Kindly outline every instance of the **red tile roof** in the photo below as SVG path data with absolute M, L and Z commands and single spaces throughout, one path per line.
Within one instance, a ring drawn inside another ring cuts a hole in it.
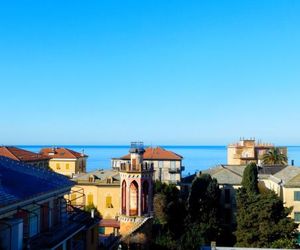
M 83 157 L 87 157 L 88 156 L 82 153 L 77 152 L 70 149 L 64 148 L 56 147 L 54 148 L 45 148 L 41 149 L 40 153 L 49 157 L 53 159 L 62 158 L 75 159 Z
M 0 149 L 0 155 L 6 157 L 10 158 L 14 160 L 25 162 L 40 161 L 49 159 L 49 157 L 41 154 L 39 154 L 29 151 L 15 147 L 11 146 L 1 146 Z
M 163 148 L 159 147 L 151 148 L 153 147 L 149 147 L 145 149 L 145 152 L 143 156 L 144 160 L 182 160 L 183 157 L 171 151 L 166 150 Z M 125 160 L 129 160 L 130 158 L 130 154 L 128 154 L 124 156 L 119 159 Z

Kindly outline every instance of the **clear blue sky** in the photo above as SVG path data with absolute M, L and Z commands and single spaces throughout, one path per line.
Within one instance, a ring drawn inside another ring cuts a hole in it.
M 0 107 L 0 144 L 127 144 L 133 140 L 142 140 L 148 144 L 226 144 L 236 140 L 241 136 L 258 138 L 280 144 L 300 144 L 300 1 L 255 0 L 243 1 L 173 1 L 169 0 L 147 1 L 94 1 L 29 0 L 25 1 L 2 1 L 0 9 L 0 82 L 1 86 Z

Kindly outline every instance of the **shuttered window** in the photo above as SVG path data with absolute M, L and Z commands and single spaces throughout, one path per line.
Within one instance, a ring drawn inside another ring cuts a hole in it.
M 92 205 L 93 203 L 93 195 L 92 194 L 88 194 L 87 200 L 88 202 L 87 201 L 88 205 Z
M 107 196 L 106 199 L 106 208 L 112 208 L 112 197 L 111 196 Z

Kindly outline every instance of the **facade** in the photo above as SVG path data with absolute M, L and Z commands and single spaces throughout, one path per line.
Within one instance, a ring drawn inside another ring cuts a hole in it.
M 43 154 L 42 155 L 50 158 L 49 165 L 50 168 L 54 171 L 58 173 L 66 176 L 71 177 L 75 174 L 81 173 L 85 173 L 86 171 L 86 160 L 88 156 L 83 153 L 81 153 L 65 148 L 57 147 L 53 147 L 55 148 L 45 148 L 41 149 L 40 154 Z
M 69 198 L 71 201 L 73 200 L 80 203 L 84 202 L 86 206 L 95 206 L 100 213 L 103 219 L 115 219 L 119 215 L 120 211 L 120 175 L 118 171 L 112 170 L 98 170 L 84 174 L 75 175 L 72 180 L 76 182 L 76 187 L 73 188 L 73 192 Z M 84 197 L 79 193 L 74 192 L 79 189 L 78 188 L 82 189 L 85 195 Z
M 88 173 L 76 175 L 72 179 L 76 184 L 69 199 L 78 201 L 79 203 L 84 202 L 85 206 L 95 206 L 100 213 L 102 217 L 100 224 L 100 233 L 104 235 L 126 235 L 133 227 L 135 228 L 146 220 L 152 215 L 153 187 L 153 165 L 147 163 L 143 161 L 144 150 L 142 144 L 132 144 L 130 151 L 130 161 L 125 163 L 120 163 L 120 170 L 98 170 Z M 78 188 L 83 190 L 84 196 L 75 192 Z
M 184 167 L 182 164 L 183 157 L 171 151 L 165 150 L 164 148 L 158 147 L 153 148 L 148 146 L 145 150 L 143 157 L 143 163 L 148 164 L 152 164 L 154 168 L 154 174 L 153 176 L 154 180 L 159 180 L 166 183 L 171 184 L 179 185 L 181 181 L 181 174 L 184 169 Z M 130 163 L 130 159 L 131 155 L 129 154 L 119 158 L 112 158 L 112 168 L 116 170 L 120 169 L 121 164 Z
M 130 150 L 130 162 L 121 163 L 120 168 L 120 182 L 121 200 L 120 215 L 119 217 L 121 234 L 125 235 L 128 233 L 139 224 L 144 222 L 148 218 L 152 216 L 153 210 L 153 175 L 154 169 L 152 164 L 145 162 L 143 158 L 145 151 L 142 143 L 132 143 Z
M 287 166 L 280 171 L 274 174 L 269 176 L 265 176 L 260 178 L 261 187 L 269 189 L 274 191 L 283 201 L 286 207 L 294 207 L 291 213 L 291 217 L 295 220 L 296 223 L 300 223 L 300 167 L 292 166 Z M 297 230 L 300 232 L 300 225 Z
M 249 163 L 253 162 L 259 165 L 261 165 L 261 161 L 264 154 L 268 152 L 271 148 L 272 149 L 276 147 L 272 144 L 266 143 L 256 142 L 255 139 L 242 139 L 238 142 L 233 144 L 229 144 L 227 147 L 227 164 L 230 165 L 245 165 Z M 281 153 L 287 156 L 287 147 L 279 147 Z
M 220 202 L 222 206 L 222 212 L 223 224 L 232 227 L 236 226 L 236 213 L 237 209 L 236 202 L 236 192 L 241 186 L 242 179 L 243 173 L 245 166 L 235 166 L 221 165 L 214 168 L 207 170 L 201 172 L 209 175 L 213 178 L 217 179 L 221 192 Z
M 48 169 L 49 163 L 50 158 L 44 155 L 35 153 L 30 151 L 11 146 L 1 146 L 0 149 L 0 156 L 2 156 L 10 158 L 14 160 L 28 164 L 36 167 Z
M 76 249 L 83 250 L 87 249 L 96 250 L 98 246 L 98 233 L 97 226 L 100 219 L 94 218 L 89 214 L 71 205 L 69 201 L 63 198 L 69 193 L 74 183 L 67 178 L 52 171 L 38 168 L 4 157 L 0 157 L 0 249 L 10 250 L 29 249 L 51 249 L 55 250 L 66 249 Z

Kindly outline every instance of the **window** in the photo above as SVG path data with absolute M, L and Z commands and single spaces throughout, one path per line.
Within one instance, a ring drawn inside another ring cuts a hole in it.
M 171 161 L 170 164 L 171 171 L 172 170 L 176 170 L 176 162 L 175 161 Z
M 230 189 L 226 189 L 224 190 L 225 192 L 225 202 L 226 204 L 230 203 Z
M 66 170 L 69 170 L 70 168 L 70 164 L 68 163 L 66 163 Z
M 296 222 L 300 222 L 300 212 L 294 212 L 294 219 Z
M 300 201 L 300 191 L 294 191 L 294 201 Z
M 88 194 L 87 201 L 88 205 L 92 205 L 93 203 L 93 194 Z
M 176 174 L 170 174 L 170 180 L 173 182 L 175 182 L 176 178 Z
M 106 208 L 113 208 L 112 203 L 112 197 L 111 196 L 107 196 L 106 199 Z
M 60 170 L 60 164 L 58 163 L 56 163 L 56 169 L 59 170 Z
M 159 161 L 158 164 L 159 168 L 163 168 L 163 161 Z

